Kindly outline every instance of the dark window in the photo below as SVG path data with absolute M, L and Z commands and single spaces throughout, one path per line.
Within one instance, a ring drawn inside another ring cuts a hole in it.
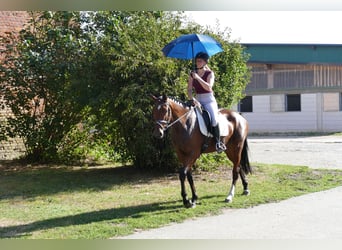
M 290 94 L 286 95 L 286 111 L 301 111 L 301 95 L 299 94 Z
M 240 99 L 239 108 L 239 112 L 253 112 L 253 103 L 252 99 L 253 100 L 252 96 L 248 96 L 244 97 L 241 101 Z
M 339 110 L 342 111 L 342 93 L 340 93 L 339 98 Z

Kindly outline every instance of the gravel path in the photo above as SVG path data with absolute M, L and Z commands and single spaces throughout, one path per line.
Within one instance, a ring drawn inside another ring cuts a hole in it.
M 251 162 L 261 163 L 284 164 L 308 166 L 314 168 L 327 168 L 342 169 L 342 136 L 314 136 L 312 137 L 251 137 L 249 140 Z
M 189 220 L 179 224 L 174 224 L 161 228 L 136 233 L 123 238 L 134 239 L 142 238 L 147 239 L 342 239 L 342 186 L 334 189 L 296 197 L 276 203 L 266 204 L 246 209 L 226 209 L 221 215 Z M 250 137 L 249 142 L 251 157 L 251 162 L 288 164 L 309 166 L 315 168 L 327 168 L 342 169 L 342 136 L 318 136 L 316 137 Z

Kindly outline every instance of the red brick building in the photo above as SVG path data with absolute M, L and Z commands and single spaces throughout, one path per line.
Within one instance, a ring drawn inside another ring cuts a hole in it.
M 16 32 L 20 31 L 24 25 L 27 21 L 28 17 L 28 13 L 24 11 L 0 11 L 0 33 L 8 31 L 11 32 L 15 31 Z
M 19 32 L 24 26 L 26 24 L 29 17 L 28 13 L 25 11 L 0 11 L 0 36 L 7 32 Z M 14 139 L 7 141 L 0 141 L 0 160 L 6 160 L 16 158 L 21 155 L 22 155 L 25 150 L 24 146 L 21 139 L 17 138 L 18 139 Z M 6 117 L 10 114 L 10 110 L 4 107 L 0 107 L 0 123 L 5 121 Z M 0 89 L 0 99 L 2 98 Z M 0 58 L 0 64 L 1 62 L 1 56 Z M 0 47 L 1 50 L 1 44 Z

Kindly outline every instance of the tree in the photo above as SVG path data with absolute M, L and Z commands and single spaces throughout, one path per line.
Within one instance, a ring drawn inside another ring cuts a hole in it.
M 161 51 L 162 46 L 173 37 L 179 35 L 180 17 L 161 12 L 97 12 L 91 14 L 91 26 L 89 30 L 94 32 L 92 37 L 96 37 L 96 48 L 93 52 L 90 70 L 94 76 L 100 72 L 99 81 L 94 81 L 92 85 L 94 90 L 91 105 L 93 113 L 97 118 L 97 126 L 107 137 L 115 149 L 127 160 L 133 161 L 136 166 L 154 168 L 172 166 L 176 164 L 170 145 L 158 142 L 151 137 L 151 100 L 148 94 L 163 91 L 170 93 L 178 93 L 183 90 L 179 80 L 181 73 L 181 65 L 174 61 L 165 60 Z
M 210 34 L 217 39 L 221 43 L 224 51 L 218 54 L 211 60 L 210 64 L 215 70 L 215 86 L 214 86 L 216 98 L 219 106 L 228 108 L 235 104 L 244 97 L 244 91 L 250 79 L 250 72 L 247 65 L 248 55 L 244 53 L 243 49 L 241 45 L 235 42 L 231 42 L 229 35 L 230 34 L 228 30 L 222 32 L 214 33 Z
M 81 21 L 80 12 L 46 12 L 31 12 L 29 25 L 21 31 L 17 38 L 12 34 L 2 37 L 2 41 L 8 43 L 4 52 L 4 62 L 0 69 L 1 78 L 0 82 L 1 94 L 5 105 L 9 106 L 13 113 L 13 117 L 9 117 L 6 123 L 0 125 L 2 133 L 9 137 L 19 136 L 23 139 L 26 147 L 28 159 L 35 161 L 49 161 L 56 160 L 59 145 L 70 129 L 82 120 L 87 93 L 85 93 L 87 89 L 79 77 L 81 75 L 85 44 L 87 40 L 80 26 Z

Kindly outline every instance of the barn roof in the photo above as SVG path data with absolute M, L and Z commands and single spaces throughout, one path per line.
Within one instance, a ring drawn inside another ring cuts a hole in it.
M 284 44 L 250 43 L 243 43 L 242 46 L 245 47 L 245 52 L 250 53 L 249 63 L 281 64 L 337 64 L 342 65 L 342 44 Z

